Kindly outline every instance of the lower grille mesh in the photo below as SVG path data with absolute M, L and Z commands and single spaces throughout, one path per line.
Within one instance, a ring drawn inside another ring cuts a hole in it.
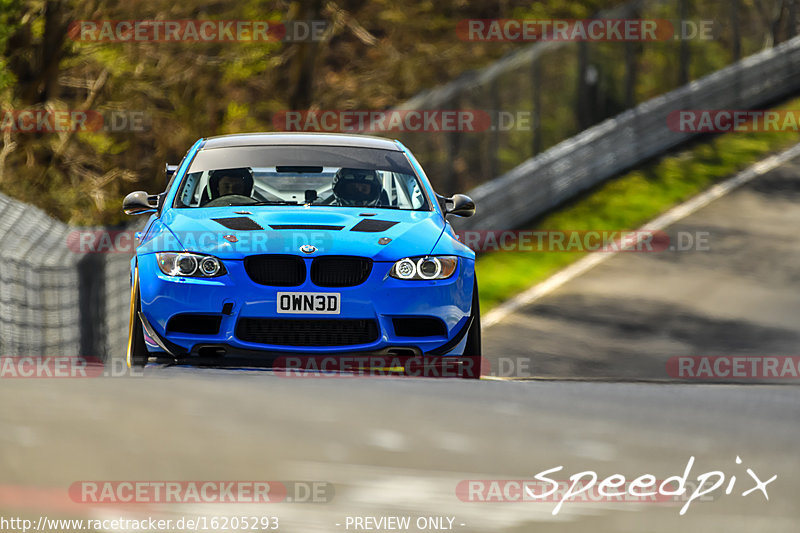
M 236 336 L 243 341 L 264 344 L 288 346 L 341 346 L 366 344 L 376 341 L 380 335 L 376 321 L 371 319 L 286 319 L 264 318 L 241 318 L 237 324 L 236 331 Z

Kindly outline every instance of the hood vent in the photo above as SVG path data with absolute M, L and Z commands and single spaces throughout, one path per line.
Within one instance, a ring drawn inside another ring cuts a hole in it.
M 264 230 L 258 223 L 247 217 L 232 217 L 230 218 L 217 218 L 211 219 L 229 229 L 241 231 L 247 231 Z
M 342 230 L 344 226 L 330 225 L 320 225 L 298 224 L 289 224 L 277 225 L 270 224 L 269 227 L 275 230 L 322 230 L 337 231 Z
M 387 221 L 375 219 L 363 219 L 349 231 L 370 232 L 382 232 L 392 227 L 398 223 L 394 221 Z

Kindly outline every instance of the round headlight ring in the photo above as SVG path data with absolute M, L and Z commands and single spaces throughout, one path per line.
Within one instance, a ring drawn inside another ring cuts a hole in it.
M 210 277 L 214 276 L 219 273 L 221 267 L 218 260 L 212 257 L 205 257 L 200 263 L 200 269 L 203 275 Z
M 435 279 L 442 273 L 442 263 L 435 257 L 426 257 L 418 260 L 417 265 L 417 270 L 421 278 L 428 280 Z
M 176 273 L 177 275 L 190 276 L 197 271 L 198 263 L 197 259 L 195 256 L 188 254 L 181 254 L 175 259 Z
M 401 260 L 397 263 L 395 267 L 395 271 L 398 277 L 402 279 L 411 279 L 415 276 L 417 272 L 417 268 L 415 264 L 412 260 L 406 258 Z

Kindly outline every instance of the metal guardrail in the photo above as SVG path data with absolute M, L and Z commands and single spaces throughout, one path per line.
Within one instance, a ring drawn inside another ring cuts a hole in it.
M 40 355 L 63 351 L 74 354 L 81 350 L 81 332 L 79 315 L 81 275 L 84 269 L 79 256 L 69 253 L 66 246 L 67 226 L 50 218 L 40 210 L 0 195 L 0 286 L 0 355 Z
M 129 263 L 132 253 L 82 254 L 69 245 L 71 235 L 76 229 L 51 218 L 41 210 L 0 194 L 0 356 L 83 356 L 102 357 L 123 354 L 127 343 L 129 295 Z
M 508 229 L 518 227 L 549 211 L 578 194 L 653 157 L 689 140 L 699 134 L 672 131 L 667 124 L 667 116 L 675 110 L 708 109 L 752 109 L 800 92 L 800 37 L 796 37 L 776 47 L 751 56 L 678 89 L 657 97 L 588 129 L 526 161 L 505 174 L 475 188 L 468 193 L 476 202 L 478 209 L 475 217 L 454 221 L 456 229 Z
M 453 221 L 458 229 L 504 229 L 518 227 L 580 193 L 646 160 L 690 139 L 694 134 L 673 132 L 667 126 L 667 115 L 675 109 L 750 108 L 764 105 L 800 90 L 800 41 L 798 37 L 634 108 L 583 132 L 530 159 L 507 173 L 470 191 L 479 206 L 475 217 Z M 69 247 L 69 234 L 76 229 L 54 220 L 40 210 L 0 194 L 0 356 L 79 355 L 101 357 L 122 357 L 127 339 L 129 295 L 129 253 L 80 254 Z

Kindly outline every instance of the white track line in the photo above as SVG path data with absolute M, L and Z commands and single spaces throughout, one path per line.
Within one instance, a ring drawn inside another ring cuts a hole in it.
M 800 143 L 782 152 L 764 159 L 702 193 L 673 208 L 641 227 L 638 231 L 644 232 L 660 230 L 695 212 L 708 204 L 757 177 L 766 173 L 794 158 L 800 156 Z M 500 322 L 508 315 L 546 295 L 568 282 L 607 260 L 620 251 L 610 251 L 608 252 L 593 252 L 558 272 L 546 280 L 531 287 L 488 312 L 482 318 L 482 329 L 484 330 Z M 637 244 L 632 241 L 631 246 Z

